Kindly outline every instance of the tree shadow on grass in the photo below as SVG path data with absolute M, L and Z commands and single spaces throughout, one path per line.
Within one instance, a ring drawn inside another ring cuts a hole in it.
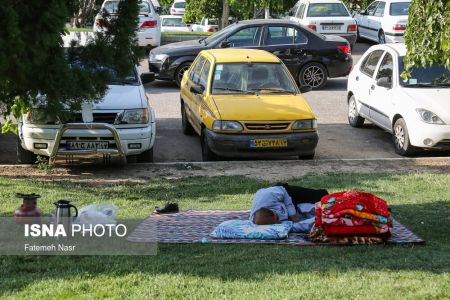
M 424 245 L 389 246 L 385 245 L 357 246 L 328 246 L 306 247 L 267 245 L 216 245 L 210 244 L 180 245 L 159 245 L 159 253 L 155 256 L 91 256 L 51 257 L 44 256 L 26 257 L 2 257 L 0 261 L 0 275 L 7 280 L 0 281 L 0 295 L 20 290 L 31 284 L 36 285 L 39 281 L 52 280 L 66 280 L 68 285 L 73 278 L 92 277 L 110 277 L 112 281 L 116 278 L 133 274 L 142 274 L 147 277 L 182 274 L 211 279 L 253 281 L 272 274 L 293 274 L 313 272 L 344 272 L 361 271 L 370 272 L 379 270 L 396 271 L 419 271 L 434 274 L 450 273 L 450 266 L 446 262 L 450 261 L 450 242 L 448 238 L 448 228 L 450 228 L 450 202 L 445 198 L 449 193 L 445 175 L 416 175 L 370 174 L 350 175 L 342 174 L 325 176 L 308 176 L 288 182 L 314 188 L 327 188 L 331 191 L 346 190 L 354 188 L 375 193 L 388 200 L 393 215 L 396 219 L 428 242 Z M 215 178 L 192 178 L 188 180 L 168 180 L 154 186 L 150 185 L 124 187 L 115 197 L 140 197 L 149 193 L 168 193 L 175 197 L 180 189 L 185 190 L 181 197 L 200 198 L 212 196 L 220 198 L 224 195 L 237 195 L 253 192 L 269 183 L 241 177 L 233 178 L 219 177 Z M 96 193 L 100 196 L 111 196 L 111 191 L 106 187 L 101 189 L 85 190 L 86 193 Z M 44 188 L 54 188 L 54 184 L 44 183 Z M 217 209 L 221 208 L 218 201 Z

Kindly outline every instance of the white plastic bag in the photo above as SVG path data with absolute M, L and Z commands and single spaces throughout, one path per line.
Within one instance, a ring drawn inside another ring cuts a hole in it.
M 118 207 L 108 202 L 104 202 L 102 203 L 98 203 L 82 207 L 79 211 L 78 216 L 75 223 L 82 224 L 90 224 L 94 225 L 99 224 L 116 224 L 116 216 L 118 209 Z

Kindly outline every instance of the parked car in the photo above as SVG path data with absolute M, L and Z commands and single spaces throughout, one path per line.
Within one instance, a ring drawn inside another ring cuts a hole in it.
M 184 15 L 185 13 L 185 9 L 186 1 L 184 0 L 174 0 L 174 1 L 170 9 L 170 14 L 173 15 Z
M 161 28 L 161 32 L 190 32 L 190 28 L 187 24 L 183 22 L 183 18 L 182 16 L 170 15 L 164 15 L 162 16 L 161 17 L 161 24 L 162 24 Z
M 62 112 L 56 117 L 52 117 L 39 107 L 33 108 L 31 112 L 22 116 L 18 123 L 19 132 L 18 136 L 17 153 L 18 162 L 27 164 L 34 163 L 37 155 L 46 156 L 52 159 L 61 156 L 70 158 L 79 156 L 83 157 L 100 156 L 107 157 L 116 155 L 123 159 L 137 158 L 137 162 L 152 162 L 156 128 L 155 123 L 155 115 L 144 90 L 143 84 L 150 82 L 154 79 L 154 74 L 148 73 L 138 73 L 138 68 L 133 68 L 125 78 L 118 78 L 113 70 L 108 70 L 113 78 L 103 99 L 93 104 L 85 105 L 81 111 L 73 113 L 67 112 Z
M 161 22 L 159 16 L 150 0 L 143 0 L 139 2 L 140 7 L 138 29 L 137 31 L 138 45 L 144 47 L 155 47 L 160 45 L 161 37 Z M 105 26 L 109 20 L 103 18 L 103 11 L 106 11 L 112 18 L 117 13 L 120 0 L 107 0 L 103 2 L 100 12 L 96 16 L 93 31 L 98 32 L 106 30 Z
M 348 84 L 348 119 L 351 126 L 356 127 L 361 127 L 366 119 L 378 126 L 393 134 L 393 139 L 396 152 L 401 155 L 412 155 L 417 148 L 450 150 L 450 69 L 437 64 L 425 67 L 414 67 L 408 80 L 400 76 L 404 70 L 403 58 L 406 54 L 406 48 L 403 43 L 398 44 L 375 45 L 369 48 L 354 68 L 349 77 Z
M 240 21 L 231 25 L 212 35 L 201 39 L 181 42 L 166 45 L 153 49 L 149 55 L 149 69 L 156 74 L 157 78 L 163 80 L 175 80 L 179 86 L 183 75 L 190 66 L 199 52 L 207 49 L 232 47 L 248 49 L 254 48 L 271 52 L 278 56 L 285 64 L 295 79 L 302 85 L 308 85 L 315 89 L 321 89 L 326 83 L 328 78 L 344 76 L 348 75 L 352 66 L 351 52 L 349 43 L 341 37 L 319 34 L 297 23 L 286 20 L 270 20 L 256 20 Z
M 403 42 L 403 36 L 406 29 L 408 18 L 408 12 L 410 4 L 410 0 L 386 0 L 384 1 L 374 1 L 365 9 L 360 11 L 359 14 L 355 15 L 355 19 L 358 25 L 358 37 L 364 38 L 380 43 L 378 44 Z
M 193 32 L 215 32 L 219 30 L 219 20 L 216 18 L 208 18 L 204 17 L 199 24 L 193 24 L 191 28 Z M 234 22 L 233 18 L 229 18 L 228 25 L 232 24 Z
M 303 97 L 288 70 L 279 58 L 265 51 L 257 50 L 223 49 L 215 49 L 200 52 L 193 64 L 184 75 L 181 84 L 181 97 L 182 129 L 185 134 L 197 133 L 201 138 L 202 156 L 203 160 L 215 160 L 218 156 L 229 157 L 281 156 L 296 156 L 309 159 L 313 158 L 318 140 L 315 115 Z
M 357 27 L 356 22 L 353 18 L 345 5 L 341 0 L 299 0 L 289 13 L 289 19 L 299 23 L 319 33 L 324 34 L 337 35 L 343 37 L 349 41 L 352 46 L 355 44 L 357 37 Z

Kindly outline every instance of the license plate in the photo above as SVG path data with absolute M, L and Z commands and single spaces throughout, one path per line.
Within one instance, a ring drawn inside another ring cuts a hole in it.
M 250 141 L 250 147 L 253 148 L 263 148 L 282 147 L 286 147 L 288 146 L 288 142 L 287 139 L 256 139 Z
M 109 141 L 69 141 L 68 140 L 67 145 L 68 150 L 91 150 L 104 149 L 108 149 L 109 145 Z
M 323 30 L 331 31 L 340 30 L 341 30 L 341 26 L 339 25 L 324 25 L 322 26 Z

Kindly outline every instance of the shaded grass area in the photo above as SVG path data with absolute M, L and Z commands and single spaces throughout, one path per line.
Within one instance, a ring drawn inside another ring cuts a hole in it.
M 81 28 L 69 27 L 66 29 L 70 32 L 93 32 L 93 29 L 91 28 Z
M 372 192 L 386 199 L 391 207 L 393 216 L 427 241 L 426 245 L 418 246 L 295 247 L 267 245 L 160 245 L 158 255 L 142 257 L 85 256 L 75 257 L 0 257 L 0 295 L 4 297 L 30 298 L 47 297 L 65 298 L 80 294 L 86 297 L 135 298 L 239 298 L 254 299 L 289 298 L 293 299 L 332 298 L 449 298 L 450 285 L 450 175 L 422 174 L 398 175 L 373 173 L 369 174 L 310 176 L 289 181 L 289 183 L 315 188 L 327 188 L 330 192 L 353 189 Z M 84 185 L 67 182 L 57 183 L 0 178 L 0 213 L 11 216 L 20 201 L 14 198 L 14 192 L 36 192 L 43 196 L 39 204 L 43 211 L 49 213 L 56 199 L 72 199 L 78 207 L 94 202 L 110 201 L 120 207 L 120 217 L 132 217 L 145 218 L 161 201 L 178 199 L 182 209 L 248 209 L 254 191 L 273 183 L 238 177 L 194 177 L 177 180 L 156 180 L 146 185 L 126 185 L 106 186 Z

